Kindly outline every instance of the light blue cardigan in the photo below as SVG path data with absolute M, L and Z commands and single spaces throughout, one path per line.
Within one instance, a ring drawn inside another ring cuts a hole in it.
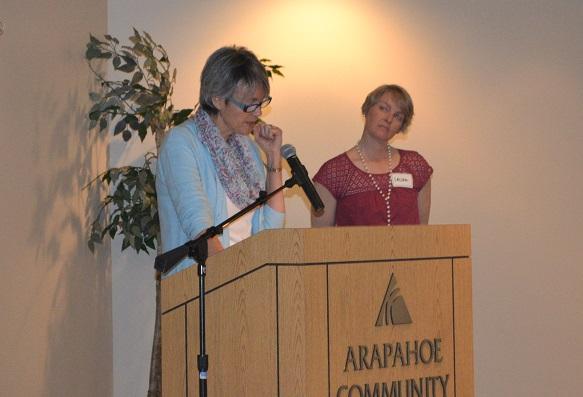
M 161 232 L 161 246 L 164 253 L 193 239 L 203 231 L 210 227 L 220 223 L 228 218 L 227 209 L 226 194 L 219 179 L 209 151 L 199 138 L 194 120 L 188 120 L 170 131 L 159 150 L 156 175 L 156 185 Z M 263 205 L 255 210 L 252 220 L 252 235 L 264 229 L 284 227 L 284 214 L 273 209 L 268 205 Z M 257 144 L 251 138 L 246 139 L 262 178 L 262 189 L 265 189 L 265 171 Z M 166 277 L 194 264 L 192 259 L 186 257 Z M 229 246 L 229 231 L 227 227 L 219 238 L 224 248 Z

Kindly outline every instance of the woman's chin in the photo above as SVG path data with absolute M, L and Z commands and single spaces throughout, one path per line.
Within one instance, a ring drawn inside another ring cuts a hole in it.
M 243 135 L 248 135 L 253 133 L 253 129 L 255 125 L 255 123 L 246 123 L 240 127 L 239 130 L 238 134 Z

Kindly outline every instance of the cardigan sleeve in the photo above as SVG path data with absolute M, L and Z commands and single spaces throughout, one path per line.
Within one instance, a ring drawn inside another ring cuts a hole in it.
M 160 151 L 158 160 L 160 177 L 166 185 L 168 194 L 177 215 L 180 226 L 189 240 L 194 238 L 213 224 L 212 211 L 208 200 L 209 194 L 205 191 L 204 184 L 200 169 L 201 165 L 196 156 L 195 144 L 188 134 L 170 133 Z

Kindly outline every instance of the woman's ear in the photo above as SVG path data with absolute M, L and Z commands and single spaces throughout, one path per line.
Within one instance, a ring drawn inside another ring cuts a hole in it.
M 226 100 L 223 98 L 217 96 L 213 96 L 215 97 L 212 97 L 212 102 L 215 108 L 219 110 L 222 110 L 226 105 Z

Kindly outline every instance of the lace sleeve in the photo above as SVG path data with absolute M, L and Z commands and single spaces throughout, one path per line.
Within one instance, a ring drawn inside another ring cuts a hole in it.
M 313 178 L 314 182 L 317 182 L 327 188 L 333 196 L 334 198 L 339 199 L 342 195 L 346 187 L 346 165 L 343 159 L 344 155 L 341 155 L 325 162 Z
M 426 160 L 423 156 L 416 152 L 411 152 L 411 156 L 408 156 L 408 165 L 411 169 L 411 171 L 414 176 L 414 188 L 419 191 L 423 188 L 433 173 L 433 169 Z

